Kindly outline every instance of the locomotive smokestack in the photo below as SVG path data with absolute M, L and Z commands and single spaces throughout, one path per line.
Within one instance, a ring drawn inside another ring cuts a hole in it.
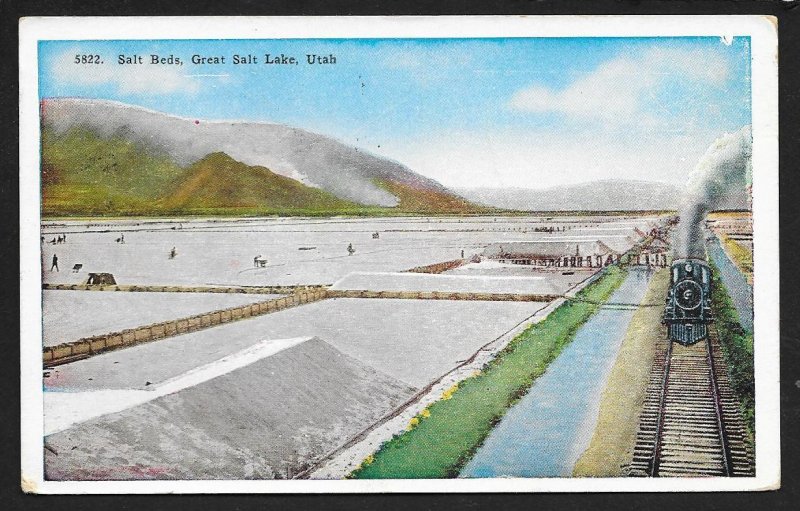
M 747 125 L 734 133 L 724 135 L 712 143 L 690 174 L 687 183 L 687 192 L 684 198 L 680 214 L 680 223 L 675 246 L 675 256 L 681 258 L 685 257 L 705 259 L 705 253 L 702 223 L 707 213 L 714 209 L 731 205 L 731 196 L 738 198 L 746 189 L 748 177 L 752 172 L 752 142 L 751 127 Z

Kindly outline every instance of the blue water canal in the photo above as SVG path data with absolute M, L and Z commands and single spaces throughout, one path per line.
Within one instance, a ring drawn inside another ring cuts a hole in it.
M 634 311 L 609 308 L 601 308 L 581 329 L 520 401 L 510 409 L 462 471 L 460 477 L 567 477 L 571 475 L 575 463 L 590 441 L 597 419 L 601 394 Z M 632 268 L 624 281 L 610 299 L 610 303 L 639 304 L 644 296 L 651 274 L 645 268 Z
M 740 323 L 743 329 L 751 333 L 753 332 L 753 291 L 745 277 L 736 266 L 729 258 L 720 244 L 718 239 L 715 237 L 707 242 L 707 250 L 710 257 L 719 270 L 720 277 L 729 295 L 738 314 Z

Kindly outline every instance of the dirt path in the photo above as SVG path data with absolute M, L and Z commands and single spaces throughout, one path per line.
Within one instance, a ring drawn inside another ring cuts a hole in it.
M 660 322 L 662 307 L 639 307 L 631 321 L 602 396 L 598 421 L 590 445 L 578 460 L 573 470 L 573 475 L 579 477 L 614 477 L 623 475 L 623 469 L 631 460 L 641 408 L 643 404 L 655 347 L 655 341 L 662 333 Z M 642 304 L 660 304 L 666 295 L 669 279 L 669 272 L 660 268 L 653 277 Z

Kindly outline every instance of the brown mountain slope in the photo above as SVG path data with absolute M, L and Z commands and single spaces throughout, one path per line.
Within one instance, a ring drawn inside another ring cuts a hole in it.
M 488 212 L 493 209 L 474 204 L 463 198 L 449 193 L 388 179 L 377 179 L 375 183 L 395 196 L 400 200 L 397 209 L 404 212 L 417 213 L 433 213 L 470 214 Z
M 239 210 L 288 211 L 297 210 L 330 211 L 360 207 L 355 204 L 342 200 L 327 192 L 307 186 L 290 178 L 276 174 L 264 167 L 246 165 L 221 152 L 217 152 L 208 155 L 187 168 L 184 176 L 171 193 L 158 202 L 161 209 L 171 211 L 200 212 L 222 210 Z

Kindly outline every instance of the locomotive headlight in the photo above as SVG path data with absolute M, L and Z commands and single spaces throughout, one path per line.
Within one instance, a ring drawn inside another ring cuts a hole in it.
M 688 272 L 691 272 L 692 270 L 692 264 L 687 262 L 685 266 L 685 270 Z
M 689 311 L 695 309 L 700 305 L 702 298 L 702 291 L 699 285 L 693 281 L 689 280 L 685 280 L 680 282 L 675 286 L 674 293 L 676 303 L 679 308 Z

